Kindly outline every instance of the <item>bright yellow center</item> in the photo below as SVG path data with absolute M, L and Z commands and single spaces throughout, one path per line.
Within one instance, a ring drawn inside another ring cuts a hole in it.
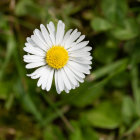
M 52 46 L 54 47 L 50 48 L 46 54 L 46 61 L 48 65 L 56 69 L 59 69 L 65 66 L 67 62 L 69 57 L 68 54 L 67 50 L 63 49 L 65 48 L 61 46 Z

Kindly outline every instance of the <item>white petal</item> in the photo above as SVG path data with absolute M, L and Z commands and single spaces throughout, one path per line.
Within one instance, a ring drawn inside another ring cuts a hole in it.
M 42 76 L 41 76 L 38 81 L 37 84 L 38 88 L 39 87 L 43 84 L 44 77 Z
M 79 64 L 73 61 L 68 61 L 68 63 L 72 68 L 77 70 L 78 71 L 82 72 L 86 74 L 90 74 L 90 72 L 87 66 L 89 65 L 87 65 Z
M 84 41 L 85 35 L 81 35 L 77 41 L 75 42 L 77 43 L 81 42 L 83 39 Z
M 31 44 L 29 43 L 25 43 L 25 46 L 27 46 L 23 48 L 24 50 L 25 51 L 31 54 L 37 55 L 40 56 L 45 56 L 46 53 L 44 51 L 37 47 L 35 47 Z
M 42 23 L 40 26 L 40 27 L 42 34 L 45 40 L 49 47 L 52 47 L 53 44 L 50 37 L 48 32 L 46 28 Z
M 62 69 L 58 70 L 60 71 L 62 83 L 63 83 L 63 91 L 64 89 L 66 93 L 69 93 L 69 89 L 68 91 L 65 80 L 63 77 L 63 70 Z M 67 78 L 67 80 L 68 80 L 68 79 Z M 70 82 L 69 83 L 70 85 Z
M 81 51 L 91 51 L 92 49 L 92 47 L 88 46 L 84 47 L 86 48 L 81 49 Z
M 29 63 L 42 62 L 44 62 L 44 59 L 32 59 L 34 60 L 28 59 L 23 59 L 24 62 Z
M 64 70 L 64 68 L 62 68 L 61 71 L 62 76 L 64 83 L 65 87 L 69 90 L 71 89 L 71 84 Z
M 87 46 L 85 47 L 84 48 L 72 51 L 69 51 L 69 53 L 73 53 L 78 52 L 76 53 L 81 52 L 87 52 L 92 50 L 92 47 Z
M 65 25 L 60 19 L 57 25 L 56 39 L 56 45 L 60 45 L 62 41 L 64 35 L 65 29 Z
M 85 82 L 84 81 L 83 79 L 77 76 L 76 79 L 81 83 Z M 77 87 L 79 87 L 78 85 Z
M 51 69 L 49 76 L 47 85 L 46 90 L 49 91 L 51 87 L 53 79 L 54 69 Z
M 89 60 L 89 61 L 92 60 L 92 56 L 88 55 L 90 54 L 85 55 L 77 54 L 77 55 L 72 53 L 71 55 L 69 52 L 69 60 L 79 59 L 78 60 L 80 59 L 81 61 L 86 60 L 86 61 Z
M 79 77 L 83 79 L 85 78 L 85 75 L 81 72 L 80 72 L 75 69 L 73 69 L 73 67 L 68 64 L 66 65 L 72 70 L 70 71 L 74 71 L 72 72 L 77 75 Z
M 76 80 L 80 82 L 81 83 L 85 82 L 84 81 L 83 78 L 80 77 L 75 74 L 75 76 Z M 78 84 L 75 86 L 78 87 L 80 85 Z
M 39 39 L 36 35 L 32 35 L 31 38 L 36 44 L 38 46 L 43 50 L 46 51 L 47 49 L 48 48 L 44 46 L 44 45 Z
M 46 65 L 46 63 L 44 62 L 33 62 L 35 63 L 30 63 L 26 65 L 26 68 L 29 69 L 38 67 Z
M 33 34 L 30 39 L 30 37 L 27 37 L 27 43 L 31 44 L 32 46 L 38 48 L 42 50 L 43 52 L 44 50 L 41 49 L 43 48 L 39 48 L 41 47 L 35 42 L 34 41 L 32 38 Z M 46 52 L 47 51 L 45 51 L 45 52 Z
M 76 33 L 77 33 L 78 29 L 76 29 L 70 34 L 73 35 Z
M 83 58 L 86 60 L 92 60 L 92 56 L 87 56 L 89 57 Z
M 32 55 L 24 55 L 24 57 L 23 61 L 27 63 L 34 63 L 41 62 L 45 62 L 45 59 L 43 57 L 39 57 L 35 55 L 30 56 Z
M 46 73 L 44 72 L 39 79 L 37 83 L 37 86 L 40 87 L 40 86 L 44 84 L 45 80 L 44 82 L 44 78 Z M 42 89 L 44 90 L 44 87 L 42 86 L 43 88 Z
M 49 70 L 48 67 L 46 66 L 38 72 L 38 74 L 37 74 L 40 77 L 39 80 L 38 80 L 37 85 L 39 87 L 44 84 L 45 81 L 44 80 L 47 74 L 49 73 Z M 43 86 L 42 87 L 43 87 Z M 43 89 L 43 88 L 42 88 Z
M 54 70 L 47 66 L 46 65 L 45 69 L 43 69 L 40 73 L 40 77 L 37 83 L 37 86 L 40 87 L 40 85 L 43 90 L 47 87 L 46 91 L 47 90 L 48 91 L 50 89 L 52 81 L 53 77 L 52 79 L 53 73 Z
M 86 57 L 90 56 L 90 52 L 78 52 L 80 53 L 76 52 L 72 52 L 74 53 L 69 53 L 69 57 Z
M 60 94 L 61 92 L 58 85 L 58 70 L 55 70 L 55 84 L 57 93 Z
M 69 90 L 65 87 L 64 89 L 66 93 L 69 93 Z
M 28 43 L 32 44 L 33 46 L 35 43 L 30 37 L 26 37 L 28 38 L 26 39 Z
M 34 60 L 34 59 L 38 60 L 39 58 L 39 60 L 44 59 L 44 57 L 35 55 L 31 55 L 27 54 L 29 55 L 24 55 L 23 58 L 26 59 Z
M 90 41 L 84 41 L 68 49 L 68 51 L 72 51 L 80 49 L 86 46 L 89 42 Z
M 66 65 L 64 68 L 64 70 L 69 80 L 72 84 L 72 85 L 76 86 L 74 85 L 77 85 L 77 80 L 76 80 L 74 75 L 69 69 Z
M 41 67 L 37 69 L 32 73 L 31 74 L 27 74 L 27 76 L 31 77 L 32 78 L 32 77 L 37 75 L 39 79 L 40 75 L 41 76 L 42 71 L 44 71 L 46 67 L 47 66 L 42 66 L 44 67 Z M 33 79 L 37 79 L 37 78 L 33 78 Z
M 72 89 L 76 89 L 74 88 L 79 87 L 79 83 L 76 84 L 78 85 L 73 86 Z
M 61 70 L 58 70 L 58 78 L 57 76 L 58 80 L 58 86 L 61 92 L 62 91 L 64 90 L 64 83 L 63 83 Z
M 49 80 L 48 80 L 51 73 L 51 68 L 47 66 L 44 68 L 46 68 L 43 76 L 44 77 L 42 83 L 42 89 L 45 90 L 48 84 Z
M 53 23 L 54 22 L 49 22 L 51 23 L 47 24 L 47 28 L 48 28 L 50 34 L 49 35 L 54 46 L 55 44 L 55 27 Z
M 65 43 L 70 36 L 70 35 L 72 31 L 72 29 L 69 29 L 64 36 L 63 40 L 61 44 L 63 47 Z
M 73 34 L 74 30 L 67 41 L 66 40 L 65 47 L 66 49 L 70 48 L 72 43 L 79 37 L 81 33 L 79 32 L 74 33 Z
M 37 29 L 35 29 L 34 32 L 34 34 L 38 37 L 40 41 L 43 45 L 44 46 L 46 46 L 43 48 L 48 49 L 49 49 L 49 47 L 47 43 L 46 43 L 44 38 L 41 32 Z
M 89 64 L 88 68 L 91 69 L 92 68 Z
M 81 82 L 85 82 L 84 81 L 83 79 L 79 77 L 74 73 L 73 72 L 68 66 L 65 66 L 65 68 L 67 71 L 67 72 L 70 76 L 72 83 L 73 81 L 74 89 L 76 85 L 77 87 L 78 83 L 77 80 Z M 74 82 L 75 79 L 75 84 Z
M 83 58 L 76 58 L 72 57 L 68 60 L 71 60 L 81 64 L 92 64 L 92 62 Z

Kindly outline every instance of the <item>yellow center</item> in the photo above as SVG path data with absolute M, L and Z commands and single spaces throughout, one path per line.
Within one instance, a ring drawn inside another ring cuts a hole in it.
M 60 69 L 60 68 L 64 67 L 67 62 L 69 57 L 68 54 L 67 50 L 63 49 L 65 48 L 61 46 L 52 46 L 54 47 L 50 48 L 46 54 L 46 61 L 48 65 L 56 69 Z

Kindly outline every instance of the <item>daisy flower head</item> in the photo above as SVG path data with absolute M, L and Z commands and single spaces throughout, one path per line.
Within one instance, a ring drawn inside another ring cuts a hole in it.
M 40 30 L 36 29 L 34 30 L 33 35 L 30 36 L 32 37 L 27 37 L 27 41 L 25 44 L 24 50 L 28 54 L 23 56 L 24 62 L 28 63 L 26 66 L 27 69 L 37 68 L 36 69 L 33 73 L 26 75 L 34 79 L 38 79 L 37 86 L 43 88 L 41 89 L 49 91 L 51 87 L 54 78 L 57 93 L 62 93 L 60 92 L 64 91 L 68 94 L 71 89 L 74 89 L 80 85 L 78 84 L 84 82 L 85 74 L 90 74 L 90 70 L 91 68 L 90 64 L 92 64 L 91 60 L 92 58 L 90 52 L 89 52 L 92 48 L 86 45 L 88 45 L 89 41 L 83 41 L 85 37 L 85 35 L 81 35 L 81 33 L 77 29 L 73 30 L 72 29 L 68 30 L 65 34 L 65 24 L 60 20 L 59 19 L 56 30 L 53 22 L 49 22 L 46 27 L 42 24 L 40 26 Z

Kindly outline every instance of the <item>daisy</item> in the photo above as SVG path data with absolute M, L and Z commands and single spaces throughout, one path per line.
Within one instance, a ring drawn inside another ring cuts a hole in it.
M 68 30 L 65 34 L 65 24 L 60 20 L 59 20 L 57 25 L 57 29 L 55 29 L 53 22 L 49 22 L 49 24 L 47 24 L 47 29 L 42 23 L 40 26 L 40 30 L 36 29 L 34 30 L 33 35 L 30 36 L 32 37 L 27 37 L 27 41 L 25 44 L 26 47 L 23 48 L 26 53 L 27 51 L 27 55 L 24 55 L 24 62 L 28 63 L 26 66 L 27 69 L 37 68 L 36 69 L 33 73 L 26 75 L 34 79 L 39 79 L 37 83 L 37 86 L 42 88 L 44 90 L 49 91 L 51 87 L 53 79 L 55 80 L 55 84 L 57 93 L 62 93 L 60 92 L 64 91 L 68 94 L 71 89 L 74 89 L 80 85 L 78 84 L 84 82 L 85 74 L 90 74 L 90 70 L 91 68 L 90 64 L 92 64 L 91 60 L 92 58 L 90 52 L 89 52 L 92 48 L 86 45 L 88 45 L 89 41 L 83 41 L 85 37 L 85 35 L 81 35 L 81 33 L 77 29 L 73 30 L 72 29 Z

